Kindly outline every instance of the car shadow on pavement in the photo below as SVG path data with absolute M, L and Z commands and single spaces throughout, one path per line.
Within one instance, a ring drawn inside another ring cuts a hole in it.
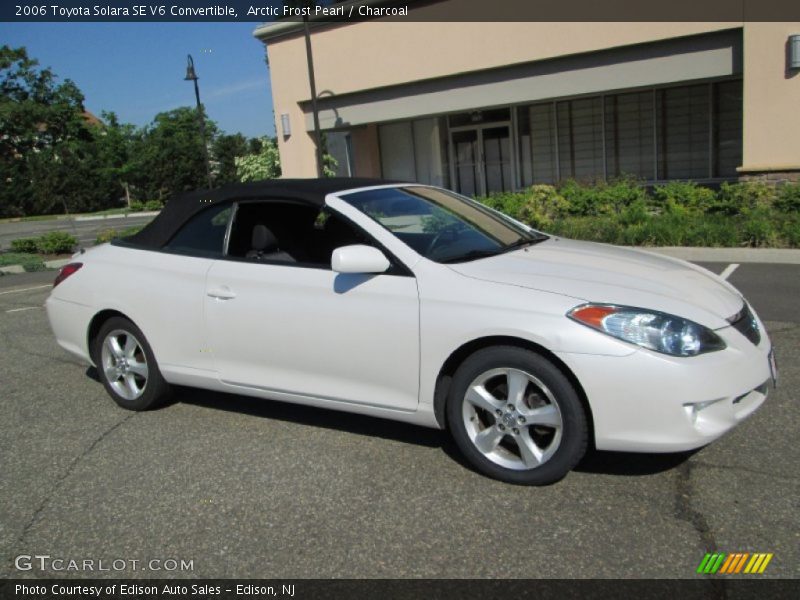
M 303 425 L 318 427 L 434 448 L 439 448 L 455 461 L 466 468 L 475 471 L 464 458 L 447 432 L 385 419 L 326 409 L 200 389 L 176 386 L 166 406 L 182 403 L 214 410 L 228 411 L 255 417 L 280 420 Z M 661 454 L 648 454 L 590 450 L 574 470 L 578 472 L 623 476 L 639 476 L 650 475 L 670 470 L 685 462 L 696 452 Z M 86 376 L 100 383 L 95 367 L 86 369 Z
M 182 403 L 210 409 L 229 411 L 256 417 L 280 420 L 305 425 L 320 427 L 373 437 L 378 437 L 401 442 L 433 447 L 440 447 L 445 434 L 434 429 L 367 416 L 315 407 L 192 388 L 176 387 L 169 404 Z
M 590 449 L 575 469 L 578 472 L 612 475 L 629 476 L 640 476 L 651 475 L 674 469 L 689 459 L 696 451 L 662 454 L 655 454 L 601 451 Z

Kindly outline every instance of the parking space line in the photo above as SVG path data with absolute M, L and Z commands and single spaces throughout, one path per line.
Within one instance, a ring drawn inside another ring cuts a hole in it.
M 0 295 L 4 295 L 8 294 L 25 292 L 30 291 L 52 287 L 51 283 L 46 285 L 44 285 L 26 288 L 10 290 L 6 291 L 0 292 Z
M 725 268 L 720 275 L 721 278 L 727 280 L 732 274 L 740 265 L 736 263 L 732 263 Z
M 42 308 L 43 307 L 36 306 L 32 306 L 30 307 L 25 307 L 13 309 L 6 310 L 5 312 L 7 313 L 11 313 L 24 311 Z

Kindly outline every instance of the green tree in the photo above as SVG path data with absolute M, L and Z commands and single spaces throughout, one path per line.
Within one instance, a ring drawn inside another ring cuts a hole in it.
M 231 135 L 223 134 L 217 137 L 214 141 L 212 149 L 212 154 L 214 161 L 214 180 L 217 185 L 239 181 L 237 174 L 235 161 L 236 157 L 248 154 L 248 147 L 247 138 L 241 134 L 235 134 Z
M 134 153 L 138 138 L 138 132 L 132 124 L 121 123 L 115 113 L 103 111 L 102 116 L 105 126 L 101 128 L 95 128 L 92 133 L 98 162 L 98 175 L 103 178 L 105 184 L 116 188 L 118 197 L 120 192 L 124 195 L 127 206 L 131 203 L 130 183 L 134 175 Z
M 210 146 L 218 131 L 215 123 L 207 119 L 205 129 L 206 139 L 202 140 L 199 132 L 196 111 L 188 107 L 182 107 L 156 115 L 152 123 L 142 131 L 134 147 L 134 157 L 132 167 L 133 179 L 139 199 L 163 201 L 171 195 L 207 186 L 202 143 Z
M 87 198 L 74 198 L 66 192 L 88 175 L 85 169 L 75 169 L 76 165 L 86 154 L 91 135 L 83 115 L 83 96 L 75 84 L 68 79 L 58 84 L 52 70 L 39 67 L 36 60 L 29 58 L 25 48 L 13 48 L 5 45 L 0 48 L 0 182 L 0 215 L 7 216 L 45 213 L 77 209 Z M 95 187 L 90 193 L 93 200 L 104 191 Z M 94 180 L 83 180 L 83 185 L 91 188 Z
M 248 154 L 235 159 L 236 172 L 239 180 L 243 182 L 279 178 L 281 173 L 280 159 L 276 142 L 272 139 L 265 137 L 261 139 L 261 147 L 259 152 L 254 154 Z

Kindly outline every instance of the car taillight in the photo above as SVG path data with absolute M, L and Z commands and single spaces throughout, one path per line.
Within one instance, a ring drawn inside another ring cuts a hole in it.
M 83 263 L 69 263 L 61 268 L 54 282 L 53 287 L 55 287 L 79 270 L 83 265 Z

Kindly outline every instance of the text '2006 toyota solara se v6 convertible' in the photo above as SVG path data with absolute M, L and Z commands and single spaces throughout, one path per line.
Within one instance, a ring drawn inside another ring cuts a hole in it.
M 762 323 L 736 289 L 714 274 L 688 263 L 634 250 L 547 236 L 465 197 L 435 187 L 351 179 L 276 180 L 193 193 L 173 199 L 152 223 L 133 237 L 82 252 L 60 272 L 45 307 L 60 346 L 95 366 L 109 395 L 124 409 L 143 410 L 155 407 L 175 384 L 348 411 L 449 430 L 466 459 L 480 472 L 506 482 L 543 485 L 560 479 L 579 462 L 589 444 L 604 451 L 669 452 L 699 448 L 725 433 L 762 405 L 775 372 L 771 346 Z

